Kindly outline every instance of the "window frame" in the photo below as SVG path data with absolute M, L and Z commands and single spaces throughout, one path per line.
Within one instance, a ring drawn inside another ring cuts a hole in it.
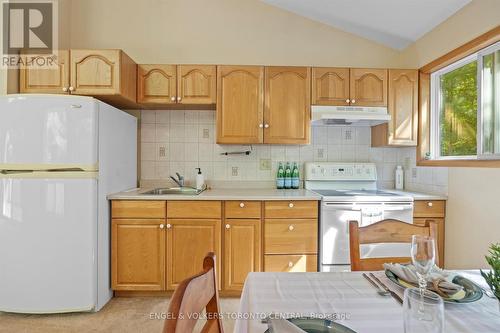
M 442 99 L 441 92 L 440 77 L 459 68 L 478 60 L 478 53 L 476 52 L 432 73 L 430 83 L 431 90 L 430 101 L 430 158 L 433 160 L 442 161 L 465 160 L 477 160 L 479 155 L 448 156 L 441 156 L 440 151 L 441 133 L 439 120 L 441 111 L 440 107 Z M 479 119 L 479 110 L 478 112 L 477 125 L 479 130 L 480 122 Z M 478 103 L 480 101 L 478 95 Z M 479 109 L 479 103 L 478 105 L 478 111 Z M 479 135 L 479 131 L 476 134 Z
M 478 82 L 478 124 L 478 128 L 477 132 L 482 134 L 477 136 L 477 140 L 478 152 L 477 156 L 478 160 L 500 160 L 500 153 L 484 153 L 484 148 L 483 143 L 484 138 L 483 135 L 483 125 L 484 115 L 482 111 L 483 81 L 483 58 L 488 55 L 500 50 L 500 42 L 495 43 L 482 49 L 477 52 L 478 62 L 477 66 L 478 70 L 477 78 Z

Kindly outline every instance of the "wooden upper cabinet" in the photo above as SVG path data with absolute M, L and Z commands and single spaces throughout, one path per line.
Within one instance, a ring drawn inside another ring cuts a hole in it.
M 138 80 L 137 91 L 137 102 L 140 104 L 175 104 L 177 95 L 176 83 L 177 79 L 177 70 L 175 65 L 142 65 L 138 65 L 138 72 L 137 76 Z
M 312 105 L 349 105 L 350 98 L 349 91 L 350 86 L 349 81 L 349 68 L 331 68 L 320 67 L 312 69 Z
M 261 259 L 262 255 L 261 246 L 261 223 L 260 219 L 226 219 L 224 227 L 224 260 L 223 265 L 224 275 L 223 290 L 230 290 L 241 291 L 248 273 L 261 271 Z
M 390 69 L 389 74 L 388 111 L 391 116 L 391 120 L 387 123 L 372 127 L 372 146 L 416 146 L 418 134 L 418 70 Z
M 386 69 L 370 69 L 350 68 L 350 91 L 351 105 L 356 106 L 356 105 L 363 106 L 387 106 L 388 72 Z
M 121 50 L 74 50 L 72 49 L 70 53 L 70 89 L 74 94 L 97 96 L 106 96 L 119 95 L 123 98 L 135 102 L 136 100 L 136 88 L 137 66 L 133 60 Z
M 47 68 L 38 68 L 35 66 L 30 66 L 20 69 L 20 93 L 44 93 L 57 94 L 66 93 L 69 88 L 69 50 L 59 50 L 53 65 Z M 36 63 L 37 58 L 46 56 L 26 55 L 21 55 L 22 59 L 29 62 Z
M 215 104 L 216 100 L 216 66 L 210 65 L 179 65 L 177 68 L 177 102 L 187 104 Z
M 310 68 L 306 67 L 265 67 L 265 97 L 264 120 L 264 142 L 274 144 L 309 144 L 310 120 Z
M 389 72 L 389 98 L 388 109 L 392 118 L 388 125 L 388 136 L 389 144 L 406 145 L 417 146 L 418 118 L 418 70 L 407 70 L 391 69 Z
M 217 66 L 217 105 L 216 109 L 217 125 L 217 143 L 242 143 L 246 144 L 263 142 L 263 104 L 264 82 L 264 68 L 257 66 Z
M 160 219 L 112 219 L 112 233 L 111 237 L 112 241 L 112 286 L 113 290 L 154 290 L 156 291 L 165 289 L 165 241 L 164 220 Z

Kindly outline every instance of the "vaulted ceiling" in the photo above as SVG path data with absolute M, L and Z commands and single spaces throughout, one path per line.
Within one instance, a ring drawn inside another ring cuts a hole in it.
M 266 3 L 308 18 L 363 37 L 392 48 L 402 50 L 451 16 L 473 0 L 260 0 Z

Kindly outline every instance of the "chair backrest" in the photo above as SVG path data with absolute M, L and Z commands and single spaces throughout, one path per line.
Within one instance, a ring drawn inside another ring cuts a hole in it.
M 351 269 L 353 271 L 382 270 L 383 264 L 388 262 L 395 263 L 406 263 L 411 261 L 411 257 L 394 257 L 372 258 L 360 258 L 360 244 L 366 244 L 389 243 L 411 243 L 412 235 L 432 236 L 436 242 L 437 226 L 434 222 L 427 222 L 425 226 L 419 226 L 392 219 L 388 219 L 363 227 L 359 227 L 358 221 L 349 221 L 350 251 Z M 436 247 L 435 251 L 436 255 L 436 262 L 438 262 L 438 252 Z
M 204 309 L 206 310 L 206 315 L 207 321 L 201 332 L 204 333 L 224 333 L 221 319 L 219 315 L 220 311 L 216 273 L 216 258 L 214 253 L 208 253 L 204 259 L 202 272 L 181 282 L 175 291 L 170 302 L 164 328 L 162 333 L 192 333 L 194 328 Z

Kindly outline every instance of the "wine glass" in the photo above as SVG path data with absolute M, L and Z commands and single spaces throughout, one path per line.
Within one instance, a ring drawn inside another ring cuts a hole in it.
M 427 277 L 430 271 L 435 263 L 435 243 L 433 238 L 428 236 L 414 235 L 412 236 L 411 253 L 412 262 L 416 270 L 418 278 L 418 282 L 421 294 L 425 292 L 427 285 Z

